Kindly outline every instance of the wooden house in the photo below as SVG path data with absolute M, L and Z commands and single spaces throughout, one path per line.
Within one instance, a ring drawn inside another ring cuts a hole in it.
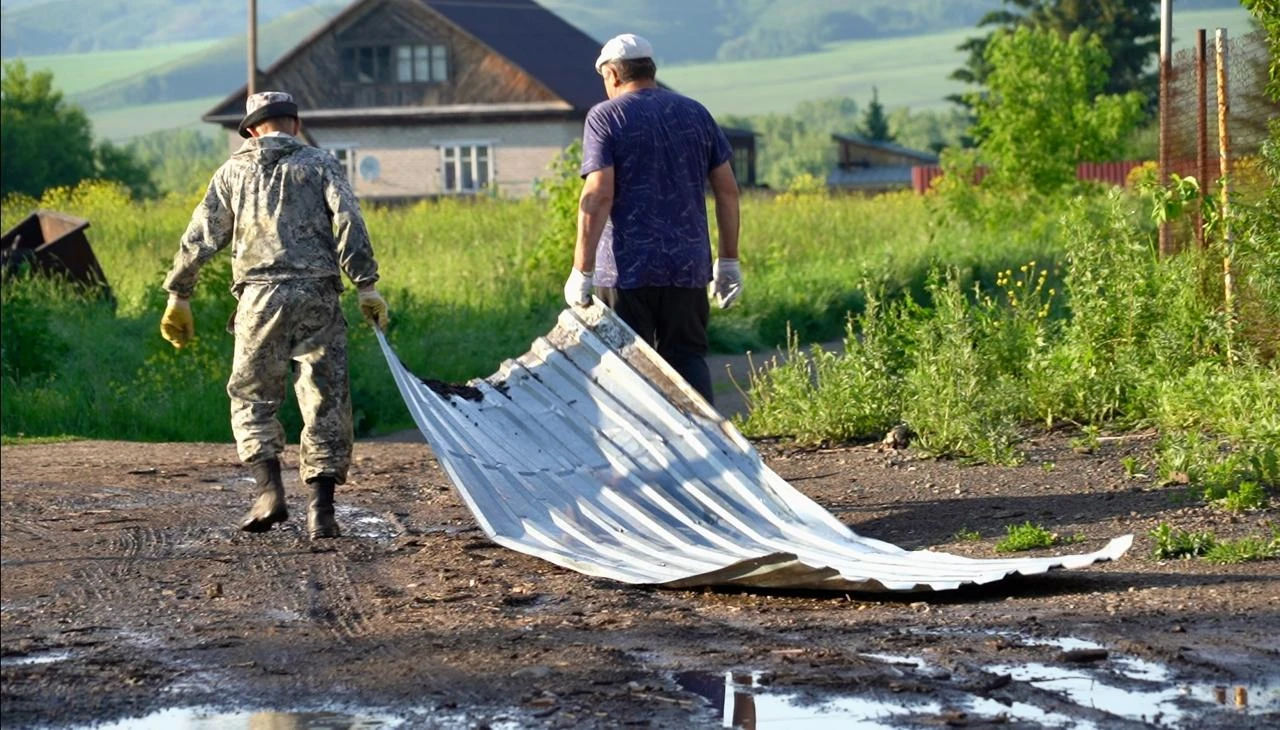
M 603 84 L 593 66 L 601 44 L 532 0 L 357 0 L 261 74 L 256 88 L 285 90 L 296 97 L 308 141 L 333 153 L 344 164 L 357 196 L 374 201 L 410 200 L 445 195 L 493 194 L 518 197 L 530 194 L 559 152 L 582 135 L 582 124 L 590 107 L 606 99 Z M 246 87 L 240 88 L 202 118 L 227 128 L 233 148 L 242 143 L 235 130 L 244 110 Z M 750 145 L 754 159 L 754 137 L 735 136 L 736 146 Z
M 838 134 L 832 137 L 838 146 L 837 164 L 828 177 L 827 183 L 832 189 L 872 193 L 912 188 L 912 167 L 937 164 L 938 159 L 936 155 L 907 148 L 893 143 L 872 141 L 856 135 Z

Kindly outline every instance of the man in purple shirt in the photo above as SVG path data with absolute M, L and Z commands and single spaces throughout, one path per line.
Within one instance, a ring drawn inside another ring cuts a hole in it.
M 742 285 L 738 259 L 739 209 L 738 188 L 731 166 L 732 150 L 720 127 L 700 103 L 658 86 L 651 44 L 639 36 L 624 34 L 607 41 L 596 63 L 609 98 L 591 109 L 585 121 L 582 172 L 584 179 L 573 268 L 564 288 L 566 300 L 571 306 L 590 306 L 592 290 L 681 374 L 709 403 L 713 402 L 710 372 L 707 365 L 708 283 L 721 309 L 729 307 L 740 294 Z M 708 182 L 714 195 L 719 236 L 718 258 L 712 266 L 705 198 Z

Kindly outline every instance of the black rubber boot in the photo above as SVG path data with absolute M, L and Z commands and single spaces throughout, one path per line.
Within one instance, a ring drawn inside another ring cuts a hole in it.
M 340 530 L 336 521 L 333 498 L 336 484 L 334 479 L 326 477 L 319 477 L 308 482 L 312 491 L 311 500 L 308 507 L 307 527 L 309 536 L 312 540 L 328 538 L 335 538 L 340 536 Z
M 281 474 L 281 466 L 278 459 L 272 458 L 253 463 L 251 467 L 258 490 L 258 495 L 251 507 L 240 522 L 240 529 L 249 532 L 266 532 L 275 524 L 287 520 L 288 514 Z

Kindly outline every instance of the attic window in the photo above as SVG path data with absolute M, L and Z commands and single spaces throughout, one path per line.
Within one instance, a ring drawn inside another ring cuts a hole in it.
M 416 83 L 443 82 L 448 80 L 448 57 L 447 48 L 442 45 L 403 45 L 396 47 L 396 80 L 401 83 Z
M 390 46 L 354 46 L 343 48 L 341 52 L 342 81 L 360 83 L 383 83 L 392 81 L 391 50 Z

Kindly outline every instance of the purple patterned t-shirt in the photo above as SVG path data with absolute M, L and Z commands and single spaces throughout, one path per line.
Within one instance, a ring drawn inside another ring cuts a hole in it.
M 613 208 L 597 249 L 595 285 L 625 289 L 659 286 L 701 288 L 711 280 L 711 259 L 705 195 L 709 172 L 732 158 L 732 150 L 724 134 L 709 112 L 698 102 L 668 90 L 657 88 L 633 91 L 594 106 L 586 116 L 581 176 L 612 166 L 616 175 Z

